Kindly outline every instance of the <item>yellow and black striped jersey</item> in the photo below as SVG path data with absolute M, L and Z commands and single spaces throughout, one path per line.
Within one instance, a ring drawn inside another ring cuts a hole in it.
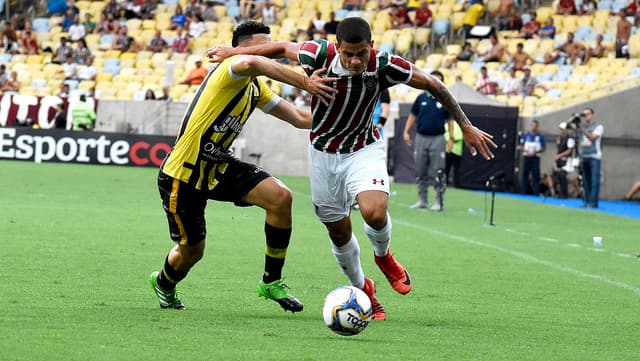
M 234 74 L 230 66 L 237 57 L 233 56 L 223 61 L 210 70 L 187 109 L 180 126 L 175 145 L 162 166 L 162 171 L 169 176 L 191 184 L 197 189 L 212 189 L 217 182 L 215 178 L 216 173 L 224 173 L 224 169 L 217 169 L 226 166 L 225 160 L 231 156 L 229 150 L 232 143 L 239 134 L 253 110 L 257 107 L 268 113 L 280 100 L 262 80 Z

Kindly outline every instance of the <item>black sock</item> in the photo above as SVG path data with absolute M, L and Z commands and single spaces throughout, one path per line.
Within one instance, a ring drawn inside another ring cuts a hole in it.
M 282 269 L 284 265 L 287 248 L 290 240 L 292 229 L 283 229 L 277 228 L 265 223 L 266 246 L 265 257 L 265 270 L 263 276 L 263 282 L 269 283 L 282 278 Z
M 186 277 L 187 273 L 177 271 L 169 264 L 167 255 L 163 268 L 159 274 L 157 280 L 158 285 L 165 290 L 171 290 L 175 288 L 176 284 L 182 280 Z

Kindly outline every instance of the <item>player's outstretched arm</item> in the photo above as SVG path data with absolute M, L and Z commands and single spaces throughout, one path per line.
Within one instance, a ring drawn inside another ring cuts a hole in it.
M 497 146 L 492 140 L 492 136 L 474 126 L 462 110 L 459 104 L 445 85 L 439 79 L 424 72 L 413 64 L 413 74 L 411 79 L 407 84 L 412 87 L 429 91 L 436 99 L 448 109 L 452 117 L 460 126 L 463 133 L 465 143 L 470 150 L 471 154 L 474 156 L 479 152 L 487 160 L 494 158 L 491 148 L 497 148 Z
M 286 59 L 297 61 L 297 54 L 301 44 L 288 42 L 271 42 L 263 44 L 243 47 L 217 46 L 208 49 L 207 54 L 210 63 L 222 62 L 225 59 L 235 55 L 247 54 L 248 55 L 258 55 L 273 59 L 288 58 Z
M 322 102 L 327 105 L 334 97 L 335 89 L 328 84 L 336 80 L 336 78 L 323 77 L 321 76 L 325 69 L 318 69 L 310 77 L 294 71 L 274 61 L 261 56 L 257 56 L 245 55 L 233 60 L 231 68 L 235 74 L 249 76 L 253 77 L 263 75 L 268 77 L 291 85 L 298 88 L 306 91 L 315 96 Z
M 278 102 L 278 104 L 267 113 L 289 123 L 297 128 L 304 129 L 311 129 L 312 123 L 312 117 L 310 112 L 308 111 L 296 108 L 294 105 L 283 99 Z

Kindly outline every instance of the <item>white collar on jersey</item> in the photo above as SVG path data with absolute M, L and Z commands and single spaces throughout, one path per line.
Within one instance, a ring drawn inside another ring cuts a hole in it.
M 348 70 L 343 67 L 340 61 L 339 54 L 338 55 L 337 53 L 332 62 L 332 64 L 330 64 L 330 71 L 338 76 L 350 76 L 351 74 Z

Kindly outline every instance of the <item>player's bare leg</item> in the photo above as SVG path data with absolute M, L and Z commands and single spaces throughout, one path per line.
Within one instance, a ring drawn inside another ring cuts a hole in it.
M 364 191 L 358 194 L 357 199 L 360 206 L 360 212 L 364 220 L 364 226 L 365 232 L 370 240 L 374 249 L 374 258 L 376 263 L 388 280 L 394 290 L 403 295 L 411 291 L 411 282 L 410 277 L 406 269 L 399 263 L 394 258 L 389 249 L 392 228 L 391 219 L 387 211 L 388 201 L 388 194 L 381 191 L 372 190 L 370 191 Z

